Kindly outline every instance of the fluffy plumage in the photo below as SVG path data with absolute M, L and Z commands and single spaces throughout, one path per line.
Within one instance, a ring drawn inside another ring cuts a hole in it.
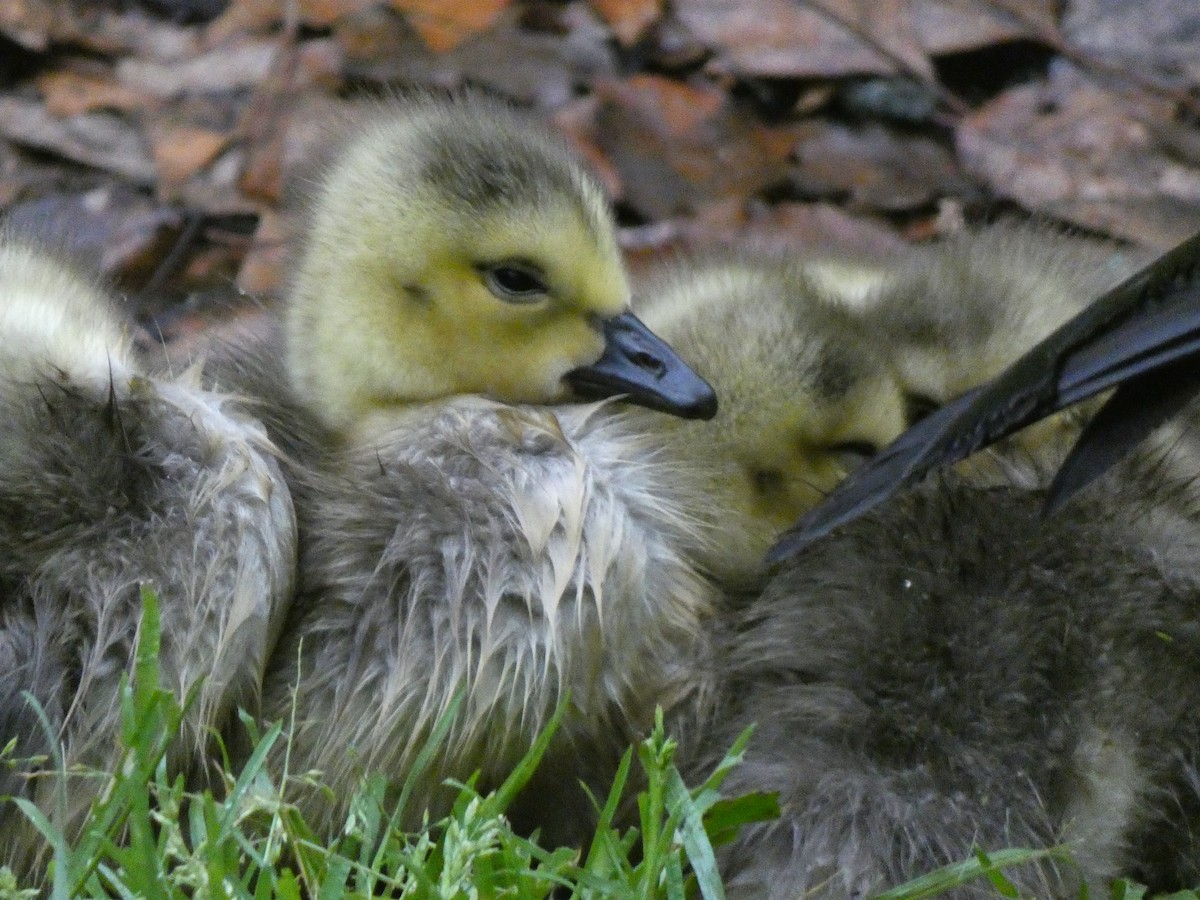
M 1199 823 L 1195 608 L 1200 572 L 1194 417 L 1167 429 L 1090 494 L 1046 520 L 1042 514 L 1046 483 L 1082 425 L 1083 415 L 1050 422 L 1038 433 L 1021 435 L 974 466 L 905 494 L 792 555 L 759 598 L 737 617 L 720 652 L 725 672 L 710 758 L 751 721 L 759 724 L 744 765 L 732 775 L 729 790 L 779 790 L 783 817 L 745 833 L 723 855 L 731 895 L 749 897 L 863 897 L 969 855 L 972 847 L 1069 845 L 1081 868 L 1046 864 L 1009 874 L 1029 896 L 1075 896 L 1080 876 L 1097 892 L 1116 874 L 1131 875 L 1159 888 L 1184 887 L 1198 877 L 1194 836 Z M 990 376 L 1087 300 L 1094 282 L 1115 275 L 1106 253 L 1035 231 L 1000 230 L 969 235 L 904 262 L 852 304 L 889 350 L 905 389 L 936 404 Z
M 378 772 L 398 791 L 434 723 L 459 691 L 464 704 L 432 771 L 419 780 L 404 825 L 444 812 L 453 793 L 437 787 L 444 777 L 466 778 L 480 768 L 484 790 L 508 773 L 558 704 L 571 694 L 559 739 L 537 790 L 530 792 L 530 818 L 563 840 L 576 837 L 589 808 L 575 780 L 607 781 L 627 743 L 652 723 L 655 703 L 687 709 L 704 700 L 691 661 L 707 658 L 705 623 L 717 598 L 687 553 L 700 540 L 666 482 L 643 459 L 645 442 L 626 434 L 592 407 L 535 407 L 570 396 L 569 384 L 634 395 L 690 415 L 712 414 L 712 391 L 625 313 L 629 291 L 604 198 L 560 140 L 497 102 L 470 95 L 450 100 L 417 97 L 376 107 L 350 133 L 320 182 L 277 343 L 236 350 L 215 368 L 220 380 L 250 394 L 285 455 L 301 533 L 301 585 L 263 689 L 267 718 L 296 720 L 290 748 L 291 771 L 320 768 L 334 798 L 298 787 L 292 793 L 310 822 L 326 832 L 337 830 L 360 773 Z
M 302 585 L 285 638 L 275 655 L 264 704 L 269 716 L 287 716 L 299 658 L 300 672 L 291 750 L 292 767 L 320 768 L 340 799 L 346 797 L 363 771 L 384 772 L 398 789 L 436 721 L 461 689 L 465 704 L 432 768 L 418 783 L 404 823 L 418 825 L 425 807 L 444 811 L 455 792 L 438 786 L 446 776 L 461 779 L 480 768 L 482 789 L 502 781 L 569 691 L 568 713 L 537 790 L 527 803 L 529 819 L 560 839 L 572 839 L 587 820 L 587 802 L 574 785 L 581 776 L 602 790 L 621 751 L 651 723 L 656 703 L 692 718 L 706 698 L 706 677 L 697 678 L 696 662 L 709 658 L 704 623 L 716 604 L 715 590 L 699 575 L 690 553 L 700 543 L 662 474 L 644 456 L 650 449 L 590 407 L 517 408 L 468 397 L 410 409 L 374 440 L 337 453 L 306 491 Z M 315 794 L 300 797 L 306 812 L 320 828 L 335 828 L 345 807 Z
M 651 435 L 663 446 L 657 464 L 668 469 L 693 517 L 718 536 L 702 562 L 728 589 L 744 588 L 761 578 L 761 557 L 780 532 L 820 499 L 851 470 L 899 434 L 907 424 L 906 404 L 900 383 L 839 291 L 845 287 L 845 272 L 831 273 L 822 262 L 798 261 L 762 252 L 744 251 L 679 262 L 649 276 L 638 288 L 638 313 L 709 381 L 723 399 L 715 417 L 709 422 L 689 422 L 628 408 L 612 411 L 629 422 L 629 429 Z
M 972 848 L 1069 845 L 1081 869 L 1046 864 L 1007 872 L 1028 896 L 1074 896 L 1079 874 L 1098 892 L 1116 874 L 1130 875 L 1160 889 L 1183 888 L 1200 878 L 1197 861 L 1200 640 L 1195 613 L 1200 577 L 1200 543 L 1182 487 L 1147 465 L 1106 482 L 1052 519 L 1041 518 L 1042 492 L 948 481 L 907 493 L 793 557 L 745 615 L 723 655 L 730 672 L 711 745 L 715 754 L 747 723 L 759 723 L 746 760 L 726 784 L 729 791 L 779 790 L 783 817 L 742 834 L 724 854 L 730 894 L 741 897 L 860 897 L 968 856 Z M 982 887 L 959 895 L 992 895 Z
M 606 202 L 596 182 L 578 165 L 560 139 L 483 96 L 467 95 L 451 101 L 416 96 L 401 104 L 373 105 L 352 125 L 317 187 L 284 317 L 288 378 L 306 407 L 332 428 L 345 432 L 374 412 L 456 394 L 481 394 L 509 402 L 540 403 L 569 396 L 564 374 L 600 356 L 605 342 L 597 320 L 619 314 L 629 306 L 629 290 Z M 505 292 L 504 278 L 512 277 L 516 290 Z
M 185 736 L 173 765 L 185 769 L 197 768 L 213 727 L 222 727 L 237 705 L 254 708 L 267 652 L 277 633 L 295 572 L 295 526 L 290 501 L 264 432 L 229 401 L 179 380 L 153 378 L 139 368 L 113 303 L 95 282 L 46 252 L 7 234 L 0 238 L 0 467 L 0 738 L 17 738 L 16 757 L 33 757 L 48 752 L 47 738 L 21 692 L 28 691 L 44 707 L 67 764 L 113 765 L 118 735 L 118 683 L 131 668 L 142 585 L 152 586 L 161 600 L 161 676 L 181 700 L 199 684 L 198 696 L 185 721 Z M 0 792 L 32 798 L 63 827 L 72 828 L 93 797 L 95 781 L 72 779 L 67 811 L 56 810 L 52 762 L 36 760 L 3 776 Z M 0 809 L 1 856 L 27 872 L 35 869 L 32 832 L 14 806 Z

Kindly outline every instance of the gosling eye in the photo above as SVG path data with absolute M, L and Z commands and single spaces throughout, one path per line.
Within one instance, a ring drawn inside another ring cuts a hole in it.
M 509 261 L 500 263 L 480 266 L 480 270 L 483 280 L 489 291 L 502 301 L 510 303 L 536 303 L 547 295 L 549 289 L 541 270 L 531 264 Z
M 878 453 L 879 448 L 875 443 L 868 441 L 851 440 L 830 445 L 826 448 L 827 452 L 836 458 L 840 466 L 847 472 L 851 471 Z

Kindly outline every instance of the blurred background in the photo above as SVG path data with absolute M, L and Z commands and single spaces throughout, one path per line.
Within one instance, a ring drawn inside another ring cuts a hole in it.
M 409 85 L 478 86 L 531 108 L 560 128 L 605 182 L 615 202 L 624 246 L 634 267 L 675 251 L 749 240 L 799 249 L 894 248 L 973 222 L 1009 215 L 1041 217 L 1151 251 L 1165 249 L 1200 228 L 1200 3 L 1190 0 L 388 0 L 0 0 L 0 212 L 17 228 L 47 235 L 109 272 L 153 338 L 182 339 L 250 313 L 238 290 L 268 298 L 280 288 L 296 206 L 291 199 L 344 106 Z

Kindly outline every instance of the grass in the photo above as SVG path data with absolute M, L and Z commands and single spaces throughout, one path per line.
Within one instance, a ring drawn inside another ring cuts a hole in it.
M 407 784 L 396 806 L 384 806 L 385 783 L 381 777 L 366 778 L 351 805 L 344 828 L 333 842 L 320 841 L 296 810 L 283 800 L 287 778 L 316 779 L 315 773 L 284 777 L 277 783 L 263 764 L 274 743 L 286 739 L 279 723 L 256 735 L 256 750 L 239 773 L 225 767 L 223 791 L 188 792 L 180 777 L 171 777 L 164 760 L 184 712 L 174 695 L 158 686 L 158 604 L 148 592 L 133 679 L 122 683 L 122 755 L 114 773 L 88 773 L 107 780 L 81 834 L 69 841 L 35 805 L 17 800 L 54 850 L 43 890 L 19 885 L 8 869 L 0 869 L 0 900 L 39 896 L 44 891 L 57 900 L 76 897 L 167 898 L 217 897 L 333 900 L 370 897 L 492 898 L 491 897 L 703 898 L 711 900 L 724 897 L 713 848 L 732 838 L 743 825 L 779 814 L 773 794 L 729 798 L 719 792 L 725 777 L 739 761 L 749 740 L 749 731 L 742 734 L 704 783 L 688 788 L 674 764 L 675 744 L 665 733 L 660 715 L 649 737 L 625 753 L 611 789 L 604 799 L 595 798 L 600 822 L 588 848 L 544 848 L 534 839 L 513 832 L 504 811 L 534 771 L 558 724 L 558 715 L 500 789 L 482 796 L 471 783 L 461 784 L 452 813 L 415 834 L 394 827 L 408 796 Z M 1018 896 L 1002 869 L 1063 851 L 1004 850 L 990 856 L 981 853 L 880 895 L 887 900 L 917 900 L 938 895 L 975 879 L 989 879 L 997 896 Z M 641 768 L 645 787 L 637 796 L 638 825 L 621 828 L 615 817 L 629 786 L 634 765 Z M 423 750 L 409 781 L 434 757 L 455 710 L 450 709 Z M 1145 890 L 1129 883 L 1117 882 L 1111 900 L 1142 900 Z M 64 801 L 68 777 L 60 772 L 60 803 Z M 1172 896 L 1200 900 L 1192 891 Z

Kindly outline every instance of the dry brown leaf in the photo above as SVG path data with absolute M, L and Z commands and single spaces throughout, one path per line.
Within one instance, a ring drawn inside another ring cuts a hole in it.
M 634 274 L 642 272 L 665 259 L 675 258 L 680 254 L 704 254 L 718 248 L 755 248 L 770 252 L 797 254 L 884 254 L 902 250 L 907 244 L 887 222 L 869 217 L 851 215 L 841 208 L 825 203 L 784 203 L 773 205 L 731 198 L 700 207 L 693 218 L 668 220 L 620 231 L 620 242 Z
M 1151 76 L 1162 82 L 1184 89 L 1195 86 L 1200 79 L 1200 49 L 1197 44 L 1200 33 L 1200 5 L 1193 0 L 1141 0 L 1137 3 L 1126 0 L 1075 0 L 1067 6 L 1063 24 L 1064 34 L 1079 50 L 1116 68 Z
M 375 4 L 375 0 L 300 0 L 300 16 L 303 23 L 314 28 L 329 27 L 345 16 L 357 13 Z
M 789 202 L 767 207 L 757 204 L 752 205 L 747 223 L 737 236 L 737 243 L 751 242 L 756 245 L 769 246 L 801 252 L 828 252 L 881 254 L 901 250 L 906 245 L 893 228 L 880 219 L 852 214 L 841 208 L 827 203 L 801 203 Z
M 906 0 L 876 0 L 866 5 L 859 0 L 805 0 L 805 5 L 855 36 L 866 46 L 872 47 L 889 58 L 898 69 L 926 80 L 934 79 L 933 67 L 922 46 L 914 22 L 914 5 Z
M 728 103 L 724 92 L 712 86 L 684 84 L 657 76 L 642 75 L 623 81 L 605 80 L 596 83 L 596 93 L 601 102 L 597 112 L 593 140 L 618 171 L 626 190 L 626 199 L 649 218 L 664 218 L 687 213 L 701 204 L 736 196 L 744 197 L 786 176 L 788 156 L 796 140 L 793 128 L 770 128 Z
M 122 85 L 164 98 L 191 93 L 218 92 L 256 86 L 269 74 L 280 46 L 277 40 L 250 39 L 227 44 L 196 55 L 169 61 L 140 58 L 121 59 L 117 65 L 117 75 Z
M 282 21 L 284 13 L 284 5 L 277 0 L 240 0 L 230 4 L 222 14 L 208 25 L 204 32 L 205 44 L 210 47 L 218 45 L 237 35 L 246 34 L 260 34 L 272 30 Z
M 190 208 L 195 208 L 219 215 L 260 214 L 264 205 L 263 201 L 249 196 L 241 189 L 240 180 L 246 164 L 247 154 L 245 145 L 233 141 L 226 147 L 209 166 L 199 171 L 179 188 L 177 195 L 178 202 Z
M 623 199 L 624 192 L 621 176 L 594 140 L 596 118 L 600 101 L 596 96 L 587 96 L 568 103 L 555 112 L 553 119 L 554 124 L 566 137 L 577 154 L 584 159 L 588 167 L 601 181 L 609 197 L 615 200 Z
M 1124 107 L 1118 97 L 1061 66 L 1047 83 L 1022 86 L 1004 92 L 962 123 L 956 136 L 962 163 L 1000 194 L 1033 209 L 1147 246 L 1165 249 L 1193 233 L 1200 218 L 1200 168 L 1173 160 L 1157 146 L 1144 119 L 1170 118 L 1169 104 L 1154 104 L 1141 97 L 1134 110 Z
M 924 50 L 933 56 L 966 51 L 1021 38 L 1034 40 L 1056 29 L 1058 1 L 1054 0 L 926 0 L 912 5 L 913 27 Z
M 243 291 L 257 296 L 276 292 L 284 283 L 287 246 L 291 230 L 285 219 L 276 212 L 268 211 L 260 218 L 251 249 L 244 258 L 236 279 L 237 286 Z
M 886 53 L 866 43 L 857 35 L 810 5 L 791 0 L 689 0 L 676 6 L 676 15 L 701 40 L 719 53 L 719 58 L 726 61 L 723 67 L 737 74 L 784 77 L 829 77 L 854 73 L 892 73 L 898 66 Z M 821 0 L 832 5 L 835 0 Z
M 1055 27 L 1054 0 L 885 0 L 863 4 L 862 0 L 690 0 L 677 6 L 677 15 L 698 37 L 723 54 L 733 72 L 767 76 L 832 77 L 850 74 L 903 72 L 928 80 L 935 76 L 928 56 L 962 51 L 1017 38 L 1036 39 Z
M 851 126 L 816 121 L 803 124 L 795 154 L 797 169 L 794 180 L 804 196 L 844 196 L 851 208 L 899 211 L 919 207 L 942 195 L 964 192 L 968 188 L 950 152 L 939 143 L 925 136 L 898 133 L 876 124 Z
M 164 196 L 171 196 L 176 188 L 214 160 L 229 140 L 229 134 L 188 125 L 157 123 L 149 128 L 152 153 L 161 178 L 160 191 Z
M 344 83 L 342 75 L 345 63 L 345 55 L 340 45 L 332 38 L 306 40 L 298 46 L 297 63 L 293 78 L 288 86 L 291 90 L 296 91 L 316 85 L 320 86 L 331 92 L 340 89 Z
M 648 123 L 653 123 L 667 138 L 681 136 L 695 129 L 712 117 L 724 106 L 725 93 L 708 85 L 695 86 L 656 75 L 635 75 L 623 82 L 612 86 L 612 91 L 619 91 L 623 100 L 631 104 Z
M 272 30 L 290 20 L 287 5 L 276 0 L 239 0 L 228 5 L 224 13 L 210 24 L 205 31 L 205 41 L 208 46 L 214 46 L 240 34 L 253 33 L 261 34 Z M 295 10 L 296 21 L 311 28 L 328 28 L 345 16 L 357 13 L 374 5 L 377 0 L 298 0 Z
M 81 193 L 54 193 L 13 206 L 7 213 L 7 224 L 21 233 L 62 247 L 81 260 L 105 273 L 119 275 L 133 281 L 143 279 L 167 250 L 182 226 L 182 217 L 179 212 L 157 201 L 153 201 L 125 185 L 114 184 Z
M 452 50 L 437 54 L 430 49 L 407 19 L 388 9 L 376 9 L 339 21 L 333 35 L 347 55 L 346 77 L 381 82 L 403 82 L 451 88 L 467 83 L 487 85 L 498 93 L 541 109 L 554 110 L 576 96 L 580 85 L 616 69 L 610 33 L 586 7 L 576 3 L 562 10 L 562 20 L 570 25 L 569 37 L 524 29 L 520 8 L 504 9 L 493 26 Z
M 429 48 L 436 52 L 445 52 L 453 49 L 469 38 L 495 24 L 500 15 L 509 4 L 509 0 L 390 0 L 390 6 L 404 14 Z
M 141 184 L 154 184 L 156 170 L 138 128 L 123 118 L 106 112 L 87 112 L 63 119 L 52 117 L 42 103 L 11 96 L 0 96 L 0 133 L 19 145 L 50 151 L 71 160 L 115 173 Z
M 662 13 L 662 0 L 591 0 L 591 4 L 613 31 L 620 43 L 628 47 L 638 42 L 651 25 L 659 19 Z
M 256 143 L 249 149 L 238 185 L 240 191 L 248 197 L 273 203 L 278 202 L 282 195 L 283 187 L 282 161 L 283 155 L 283 128 L 275 128 L 265 135 L 262 141 Z
M 394 65 L 409 56 L 429 53 L 426 47 L 412 38 L 406 25 L 400 16 L 386 9 L 373 7 L 339 20 L 333 28 L 333 36 L 344 56 L 351 72 L 375 74 L 372 70 Z
M 57 0 L 57 14 L 51 39 L 59 44 L 76 46 L 110 57 L 134 54 L 161 60 L 178 59 L 196 52 L 201 47 L 200 32 L 197 28 L 189 27 L 139 14 L 122 13 L 108 7 L 118 4 L 84 3 L 75 0 Z
M 28 50 L 43 51 L 48 48 L 50 35 L 55 19 L 55 4 L 50 0 L 5 0 L 0 6 L 0 32 Z
M 62 118 L 97 109 L 134 110 L 155 104 L 154 98 L 124 86 L 108 75 L 83 74 L 60 69 L 43 74 L 37 80 L 48 110 L 54 116 Z

